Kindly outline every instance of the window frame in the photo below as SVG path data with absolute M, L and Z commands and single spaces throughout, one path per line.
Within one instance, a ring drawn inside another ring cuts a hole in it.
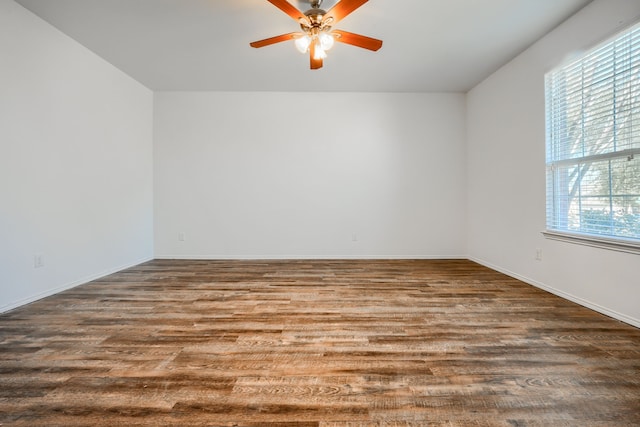
M 583 70 L 597 56 L 610 54 L 605 48 L 611 45 L 611 65 L 614 69 L 610 78 L 612 85 L 611 92 L 605 92 L 615 98 L 617 77 L 623 74 L 615 71 L 615 67 L 623 61 L 616 60 L 614 44 L 628 37 L 632 49 L 628 50 L 634 54 L 629 56 L 629 62 L 633 59 L 640 62 L 640 49 L 635 49 L 640 42 L 640 21 L 631 25 L 588 50 L 578 58 L 558 66 L 545 74 L 545 166 L 546 170 L 545 203 L 546 208 L 545 229 L 542 233 L 546 238 L 559 241 L 631 253 L 640 254 L 640 238 L 622 236 L 596 232 L 592 233 L 571 229 L 569 207 L 564 216 L 557 205 L 562 203 L 561 196 L 555 195 L 557 175 L 554 168 L 563 167 L 576 167 L 601 161 L 609 161 L 609 170 L 611 174 L 611 161 L 626 158 L 630 161 L 640 162 L 640 146 L 610 151 L 604 153 L 576 155 L 568 152 L 563 156 L 557 154 L 559 150 L 567 150 L 569 143 L 561 142 L 554 138 L 553 130 L 560 126 L 559 122 L 566 121 L 569 107 L 560 110 L 564 115 L 560 118 L 556 117 L 557 111 L 557 102 L 567 104 L 570 94 L 557 95 L 557 99 L 551 99 L 557 90 L 554 79 L 558 74 L 566 74 L 564 85 L 577 74 L 576 69 Z M 622 113 L 616 113 L 618 106 L 613 100 L 612 112 L 600 115 L 598 117 L 613 117 L 614 123 Z M 582 124 L 584 132 L 585 108 L 584 103 L 580 108 Z M 586 145 L 583 133 L 580 137 L 584 149 L 592 149 L 593 145 Z M 582 100 L 588 94 L 583 85 L 579 91 Z M 637 101 L 633 101 L 634 111 L 637 104 L 640 109 L 640 95 Z M 580 222 L 584 219 L 582 209 L 578 210 Z M 580 181 L 577 185 L 582 186 L 583 174 L 578 172 Z M 609 193 L 608 196 L 610 200 L 621 195 Z M 577 196 L 580 204 L 584 197 L 579 192 Z M 630 74 L 638 67 L 632 66 L 629 70 Z M 630 142 L 634 140 L 633 135 L 628 138 Z M 617 131 L 614 126 L 611 136 Z M 633 89 L 637 88 L 634 82 Z M 629 95 L 633 98 L 633 92 Z M 634 76 L 632 81 L 636 81 Z M 563 221 L 566 225 L 562 226 Z

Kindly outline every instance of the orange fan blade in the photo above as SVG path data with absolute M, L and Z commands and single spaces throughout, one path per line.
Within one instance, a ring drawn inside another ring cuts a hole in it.
M 250 43 L 250 47 L 259 48 L 286 41 L 294 39 L 299 33 L 294 32 L 285 34 L 254 42 Z
M 323 59 L 320 58 L 318 59 L 315 58 L 316 45 L 317 44 L 313 43 L 310 46 L 310 67 L 313 71 L 317 69 L 322 68 L 323 64 Z
M 352 45 L 373 51 L 379 50 L 382 46 L 383 42 L 380 40 L 344 31 L 340 30 L 331 31 L 336 41 Z
M 292 5 L 286 0 L 266 0 L 268 1 L 288 15 L 296 21 L 299 22 L 302 20 L 308 23 L 308 18 L 302 12 Z
M 332 8 L 331 8 L 323 18 L 323 21 L 326 21 L 331 18 L 333 19 L 330 25 L 334 25 L 341 20 L 358 8 L 369 0 L 341 0 Z

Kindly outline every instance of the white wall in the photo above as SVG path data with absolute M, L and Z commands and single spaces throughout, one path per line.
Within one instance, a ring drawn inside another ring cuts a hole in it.
M 153 95 L 150 91 L 11 0 L 0 0 L 0 312 L 105 274 L 153 257 L 152 148 L 152 119 Z M 45 266 L 34 269 L 34 254 L 41 254 Z
M 640 258 L 636 255 L 547 240 L 540 234 L 545 227 L 545 137 L 544 74 L 577 52 L 587 49 L 634 22 L 640 14 L 640 2 L 625 0 L 596 0 L 476 87 L 468 95 L 467 111 L 468 121 L 468 187 L 469 201 L 468 250 L 472 259 L 640 327 Z M 535 261 L 536 248 L 542 249 L 542 261 Z
M 310 93 L 156 93 L 154 110 L 155 230 L 156 257 L 246 258 L 464 257 L 466 253 L 465 99 L 463 95 L 438 94 Z M 184 233 L 185 241 L 179 241 L 179 233 Z

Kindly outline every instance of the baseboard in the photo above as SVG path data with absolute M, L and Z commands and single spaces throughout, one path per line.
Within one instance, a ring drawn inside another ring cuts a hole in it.
M 604 307 L 600 305 L 568 293 L 527 277 L 521 275 L 495 265 L 486 261 L 472 257 L 468 257 L 468 259 L 482 265 L 526 283 L 553 294 L 595 311 L 635 327 L 640 328 L 640 320 Z
M 52 295 L 101 278 L 125 269 L 153 260 L 153 257 L 145 257 L 134 262 L 109 269 L 93 275 L 86 276 L 82 278 L 45 291 L 11 303 L 0 307 L 0 314 L 24 305 L 29 304 Z
M 236 260 L 256 261 L 263 260 L 356 260 L 399 260 L 422 259 L 428 260 L 447 259 L 468 259 L 467 255 L 371 255 L 274 255 L 180 255 L 156 255 L 154 259 L 206 260 L 225 260 L 223 261 Z

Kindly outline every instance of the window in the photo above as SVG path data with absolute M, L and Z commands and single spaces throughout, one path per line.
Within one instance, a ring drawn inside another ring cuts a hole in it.
M 545 76 L 546 116 L 547 231 L 545 236 L 640 252 L 640 23 L 583 55 L 580 59 L 553 70 Z

